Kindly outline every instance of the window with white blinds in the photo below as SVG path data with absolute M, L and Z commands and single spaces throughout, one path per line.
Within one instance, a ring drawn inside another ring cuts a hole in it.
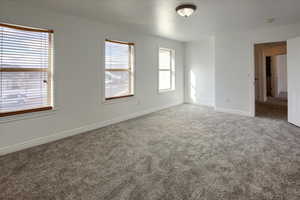
M 52 49 L 51 44 L 53 31 L 16 26 L 14 25 L 0 24 L 0 104 L 0 116 L 4 116 L 52 109 L 52 72 L 51 74 Z
M 159 48 L 159 84 L 158 82 L 159 87 L 159 91 L 162 92 L 175 90 L 175 51 L 170 49 L 163 48 Z
M 134 89 L 133 85 L 134 81 L 133 69 L 134 57 L 134 43 L 129 43 L 116 41 L 106 40 L 105 43 L 105 99 L 108 100 L 125 97 L 134 96 Z

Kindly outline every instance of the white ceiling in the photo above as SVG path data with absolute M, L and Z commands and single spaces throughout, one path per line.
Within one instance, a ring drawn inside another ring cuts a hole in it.
M 26 0 L 26 4 L 32 5 L 70 14 L 103 21 L 103 22 L 115 24 L 122 24 L 134 29 L 156 35 L 173 39 L 184 41 L 196 40 L 200 37 L 210 35 L 216 32 L 229 31 L 238 31 L 277 25 L 291 24 L 300 22 L 300 0 L 186 0 L 93 0 Z M 195 14 L 189 18 L 184 18 L 177 15 L 175 11 L 175 7 L 182 3 L 192 3 L 196 4 L 198 8 Z M 275 21 L 271 24 L 266 23 L 267 18 L 275 18 Z M 12 0 L 19 1 L 24 3 L 24 0 Z

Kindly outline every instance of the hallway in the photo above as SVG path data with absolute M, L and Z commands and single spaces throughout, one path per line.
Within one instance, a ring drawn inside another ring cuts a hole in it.
M 264 118 L 268 118 L 282 120 L 287 120 L 287 100 L 283 98 L 276 98 L 268 97 L 268 101 L 264 102 L 256 102 L 256 117 Z

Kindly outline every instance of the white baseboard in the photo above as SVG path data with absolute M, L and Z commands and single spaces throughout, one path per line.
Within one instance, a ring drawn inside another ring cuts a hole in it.
M 173 103 L 171 104 L 158 107 L 152 108 L 142 111 L 119 117 L 113 119 L 84 126 L 69 130 L 64 131 L 57 133 L 52 134 L 48 136 L 34 139 L 25 142 L 12 145 L 1 148 L 0 149 L 0 156 L 3 155 L 14 152 L 22 150 L 36 146 L 44 144 L 58 140 L 75 135 L 82 133 L 100 128 L 117 123 L 134 118 L 138 117 L 158 111 L 164 109 L 182 104 L 184 102 L 176 102 L 178 103 Z
M 252 116 L 250 112 L 239 110 L 233 109 L 229 109 L 225 108 L 215 107 L 215 111 L 220 112 L 233 114 L 245 116 Z

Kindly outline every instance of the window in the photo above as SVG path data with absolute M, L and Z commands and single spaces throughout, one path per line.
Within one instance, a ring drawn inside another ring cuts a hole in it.
M 134 44 L 132 43 L 120 42 L 116 41 L 106 40 L 105 43 L 105 100 L 117 99 L 118 98 L 129 97 L 134 95 L 134 76 L 133 72 L 134 56 L 133 54 L 134 50 Z
M 162 92 L 175 90 L 175 51 L 170 49 L 162 48 L 160 48 L 159 51 L 159 91 Z
M 51 44 L 53 31 L 15 26 L 14 25 L 0 24 L 0 104 L 0 117 L 6 116 L 52 109 L 52 75 L 51 71 L 52 55 L 52 51 Z

